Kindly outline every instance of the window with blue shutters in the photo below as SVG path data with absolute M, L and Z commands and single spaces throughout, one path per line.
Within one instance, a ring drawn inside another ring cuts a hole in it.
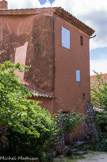
M 76 70 L 76 81 L 79 82 L 80 82 L 80 70 Z
M 63 27 L 62 28 L 62 46 L 68 49 L 70 49 L 70 31 L 67 29 Z

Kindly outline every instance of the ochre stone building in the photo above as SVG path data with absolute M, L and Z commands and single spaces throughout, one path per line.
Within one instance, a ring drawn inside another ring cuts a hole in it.
M 0 62 L 4 62 L 5 60 L 9 60 L 13 62 L 19 62 L 26 65 L 30 66 L 29 72 L 20 74 L 16 71 L 17 74 L 20 75 L 22 82 L 31 90 L 38 94 L 38 98 L 31 98 L 42 101 L 42 106 L 48 109 L 51 114 L 55 113 L 60 109 L 62 109 L 64 113 L 71 112 L 74 107 L 76 107 L 76 111 L 80 112 L 84 114 L 85 112 L 85 104 L 90 101 L 90 80 L 89 53 L 89 40 L 90 36 L 94 33 L 94 30 L 87 26 L 85 24 L 63 9 L 59 7 L 52 8 L 20 9 L 8 10 L 7 6 L 7 2 L 5 0 L 0 2 L 0 50 L 4 51 L 2 55 L 0 55 Z M 83 129 L 78 129 L 78 135 L 83 135 Z

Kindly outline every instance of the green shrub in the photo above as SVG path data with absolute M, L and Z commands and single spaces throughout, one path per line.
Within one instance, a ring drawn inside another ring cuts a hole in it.
M 107 82 L 104 82 L 104 81 L 101 76 L 101 74 L 99 74 L 96 72 L 95 71 L 97 82 L 98 80 L 98 84 L 96 86 L 92 86 L 91 89 L 92 93 L 91 94 L 91 101 L 94 106 L 106 111 L 107 111 Z
M 91 89 L 92 93 L 91 97 L 91 101 L 94 106 L 97 107 L 96 112 L 96 121 L 95 119 L 96 128 L 98 129 L 99 135 L 99 142 L 95 143 L 97 144 L 92 145 L 91 144 L 89 148 L 93 150 L 103 151 L 107 151 L 107 84 L 102 78 L 101 74 L 99 74 L 96 72 L 95 71 L 97 82 L 98 80 L 98 85 L 96 86 L 92 86 Z
M 85 116 L 83 116 L 79 113 L 78 113 L 73 110 L 72 111 L 71 113 L 64 113 L 60 110 L 55 116 L 55 119 L 57 119 L 58 123 L 60 126 L 61 128 L 62 126 L 63 131 L 66 132 L 70 133 L 75 131 L 76 127 L 80 125 L 85 119 Z
M 8 139 L 8 144 L 3 149 L 3 140 L 1 140 L 1 146 L 0 150 L 2 154 L 17 155 L 31 156 L 38 157 L 41 159 L 43 153 L 57 131 L 56 128 L 57 124 L 51 116 L 46 109 L 44 109 L 39 106 L 37 101 L 27 100 L 28 96 L 29 97 L 36 94 L 34 94 L 28 91 L 26 87 L 24 87 L 22 83 L 19 82 L 19 78 L 14 74 L 14 70 L 18 69 L 20 71 L 25 71 L 29 68 L 18 63 L 15 64 L 10 62 L 5 62 L 2 64 L 0 64 L 0 125 L 6 125 L 8 126 L 6 138 Z M 3 138 L 2 131 L 1 133 L 1 139 Z
M 104 134 L 105 134 L 107 138 L 107 111 L 102 110 L 97 112 L 96 113 L 96 124 L 99 129 L 100 127 L 100 129 L 103 135 Z
M 107 139 L 103 139 L 101 140 L 100 138 L 100 141 L 96 143 L 88 144 L 84 145 L 82 149 L 84 151 L 88 150 L 97 151 L 103 151 L 107 152 Z

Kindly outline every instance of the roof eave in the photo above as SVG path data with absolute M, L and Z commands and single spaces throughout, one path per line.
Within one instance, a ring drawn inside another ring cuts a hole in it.
M 95 32 L 93 29 L 86 25 L 78 19 L 71 14 L 64 10 L 64 9 L 60 7 L 56 9 L 54 13 L 55 14 L 61 17 L 67 21 L 75 26 L 90 36 Z
M 54 99 L 55 97 L 49 94 L 44 93 L 37 91 L 36 90 L 31 88 L 26 85 L 25 85 L 27 89 L 35 94 L 34 97 L 32 94 L 32 97 L 47 98 L 50 99 Z

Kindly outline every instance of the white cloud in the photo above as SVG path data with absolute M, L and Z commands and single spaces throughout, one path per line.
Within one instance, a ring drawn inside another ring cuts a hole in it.
M 48 0 L 47 1 L 44 5 L 41 5 L 39 1 L 40 0 L 17 0 L 19 1 L 13 0 L 7 0 L 9 5 L 9 9 L 14 9 L 18 8 L 16 9 L 25 8 L 37 8 L 46 7 L 50 7 L 51 5 Z
M 72 12 L 77 15 L 79 15 L 93 11 L 93 10 L 96 11 L 102 10 L 102 9 L 106 11 L 107 9 L 106 1 L 102 0 L 104 1 L 98 0 L 92 0 L 88 1 L 84 0 L 70 0 L 73 1 L 73 7 Z
M 63 8 L 71 13 L 72 13 L 72 10 L 73 0 L 68 0 L 70 1 L 66 0 L 55 0 L 53 4 L 51 5 L 54 7 L 55 7 L 59 6 Z
M 70 1 L 66 0 L 55 0 L 53 4 L 52 3 L 53 8 L 55 6 L 59 6 L 63 7 L 63 8 L 71 13 L 72 13 L 78 16 L 83 14 L 86 13 L 91 12 L 93 10 L 98 10 L 98 11 L 103 9 L 105 12 L 107 9 L 106 1 L 96 0 L 88 1 L 88 2 L 85 0 L 68 0 Z M 20 8 L 33 7 L 37 8 L 35 7 L 50 7 L 51 5 L 48 0 L 47 1 L 44 5 L 40 5 L 40 4 L 39 0 L 17 0 L 19 1 L 13 0 L 7 0 L 9 4 L 9 8 Z
M 90 62 L 90 75 L 95 75 L 93 71 L 94 70 L 99 73 L 107 73 L 107 60 L 100 59 L 102 60 L 95 60 Z
M 106 38 L 107 32 L 107 23 L 104 22 L 107 22 L 107 9 L 106 0 L 92 0 L 88 1 L 84 0 L 55 0 L 53 4 L 52 3 L 52 7 L 60 6 L 62 7 L 69 12 L 81 20 L 88 25 L 93 28 L 96 32 L 97 37 L 91 40 L 90 43 L 91 41 L 90 45 L 91 49 L 102 47 L 106 47 L 107 45 L 107 36 Z M 39 0 L 17 0 L 19 1 L 13 0 L 8 0 L 9 6 L 9 8 L 36 8 L 47 7 L 51 7 L 51 5 L 49 2 L 49 0 L 43 5 L 40 4 Z M 102 21 L 103 18 L 103 23 Z
M 71 13 L 75 13 L 73 14 L 78 15 L 85 13 L 94 9 L 95 10 L 99 10 L 103 8 L 103 10 L 107 10 L 107 8 L 106 1 L 97 0 L 89 1 L 88 2 L 85 0 L 68 0 L 70 1 L 66 0 L 55 0 L 52 6 L 59 6 L 63 7 L 63 8 Z M 35 7 L 49 7 L 51 6 L 49 2 L 49 0 L 47 0 L 46 4 L 42 5 L 41 6 L 39 0 L 17 0 L 19 1 L 13 0 L 7 0 L 9 3 L 9 8 L 21 8 L 32 7 L 30 6 Z
M 107 36 L 104 40 L 104 36 L 102 34 L 102 39 L 98 34 L 98 32 L 95 33 L 96 37 L 91 40 L 90 43 L 90 50 L 97 48 L 100 48 L 107 47 Z M 107 33 L 105 33 L 105 37 L 106 35 Z
M 91 49 L 92 49 L 96 48 L 101 47 L 99 48 L 107 46 L 107 35 L 106 37 L 107 33 L 107 20 L 106 22 L 107 18 L 107 11 L 101 10 L 97 11 L 93 10 L 92 11 L 81 16 L 84 22 L 85 22 L 94 29 L 95 29 L 96 38 L 95 36 L 95 38 L 91 40 Z

